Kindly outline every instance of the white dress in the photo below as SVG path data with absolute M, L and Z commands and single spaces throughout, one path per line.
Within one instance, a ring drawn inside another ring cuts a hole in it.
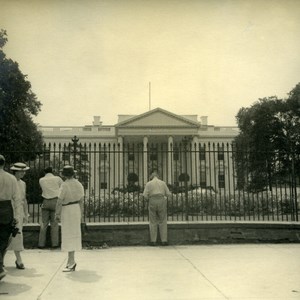
M 84 189 L 81 183 L 77 180 L 73 178 L 74 179 L 68 179 L 62 183 L 58 197 L 62 200 L 61 221 L 61 228 L 62 240 L 61 249 L 64 251 L 78 251 L 82 249 L 81 232 L 81 211 L 79 203 L 67 205 L 65 205 L 71 202 L 79 201 L 83 198 L 84 194 Z
M 21 203 L 15 203 L 12 205 L 19 205 L 23 208 L 20 211 L 20 217 L 16 226 L 19 230 L 19 233 L 14 237 L 12 237 L 11 241 L 7 249 L 7 250 L 22 251 L 24 250 L 23 237 L 23 231 L 22 233 L 23 228 L 23 224 L 25 216 L 27 217 L 28 211 L 27 207 L 26 192 L 26 183 L 22 180 L 21 179 L 17 181 L 18 191 L 20 195 L 18 198 Z

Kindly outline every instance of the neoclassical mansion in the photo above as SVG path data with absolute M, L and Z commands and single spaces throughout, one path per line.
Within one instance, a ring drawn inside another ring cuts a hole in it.
M 187 115 L 178 115 L 160 108 L 156 108 L 139 115 L 119 115 L 117 125 L 103 125 L 99 116 L 95 116 L 91 125 L 77 126 L 40 126 L 45 143 L 70 143 L 75 135 L 81 144 L 100 145 L 119 145 L 118 151 L 108 151 L 109 157 L 100 153 L 97 157 L 91 155 L 89 161 L 91 178 L 89 180 L 89 188 L 96 190 L 111 188 L 124 184 L 126 176 L 130 173 L 138 174 L 140 185 L 147 183 L 150 167 L 156 162 L 157 167 L 161 169 L 163 179 L 170 184 L 178 183 L 178 176 L 182 173 L 189 173 L 188 184 L 205 184 L 217 188 L 232 184 L 225 179 L 231 176 L 225 173 L 232 172 L 228 167 L 229 161 L 223 158 L 223 166 L 220 157 L 213 155 L 207 156 L 207 154 L 201 155 L 201 149 L 206 145 L 225 145 L 232 142 L 238 131 L 238 127 L 224 127 L 209 125 L 207 116 Z M 110 158 L 111 152 L 118 153 L 118 158 Z M 185 145 L 178 153 L 177 145 Z M 214 171 L 208 174 L 207 169 L 214 167 Z M 187 149 L 186 141 L 194 147 Z

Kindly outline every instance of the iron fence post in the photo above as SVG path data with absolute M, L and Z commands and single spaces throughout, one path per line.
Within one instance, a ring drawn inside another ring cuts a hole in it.
M 297 196 L 297 186 L 295 170 L 294 161 L 294 154 L 292 151 L 291 155 L 291 159 L 292 177 L 292 186 L 293 204 L 293 221 L 298 221 L 298 213 Z
M 185 218 L 187 222 L 188 220 L 189 209 L 188 196 L 188 185 L 187 183 L 188 179 L 188 175 L 187 158 L 187 150 L 188 138 L 185 136 L 183 139 L 184 152 L 185 166 L 184 186 L 185 194 L 185 203 L 186 211 Z
M 74 164 L 74 170 L 76 170 L 76 162 L 77 148 L 79 140 L 79 139 L 76 135 L 71 139 L 73 143 L 73 148 Z

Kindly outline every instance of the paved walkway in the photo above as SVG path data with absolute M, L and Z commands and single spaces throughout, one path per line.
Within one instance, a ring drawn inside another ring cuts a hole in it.
M 118 247 L 94 250 L 84 250 L 75 254 L 78 265 L 76 271 L 71 273 L 63 273 L 62 270 L 66 263 L 66 254 L 58 250 L 24 250 L 23 255 L 23 260 L 26 266 L 26 270 L 17 270 L 14 265 L 14 256 L 13 252 L 8 252 L 5 261 L 8 274 L 0 283 L 0 300 L 10 299 L 15 300 L 54 300 L 58 299 L 71 300 L 91 299 L 112 300 L 118 299 L 125 300 L 180 300 L 225 299 L 248 300 L 277 299 L 283 300 L 294 299 L 300 299 L 300 244 L 247 244 L 243 245 L 209 245 L 154 247 Z

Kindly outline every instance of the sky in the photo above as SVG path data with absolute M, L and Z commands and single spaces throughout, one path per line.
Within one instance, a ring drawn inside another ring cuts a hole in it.
M 260 98 L 275 96 L 284 99 L 300 80 L 300 1 L 295 0 L 112 0 L 0 0 L 0 29 L 6 29 L 8 36 L 8 42 L 4 49 L 7 56 L 18 63 L 22 73 L 27 75 L 33 90 L 42 105 L 41 112 L 33 120 L 41 126 L 81 126 L 91 124 L 94 116 L 99 115 L 104 126 L 118 123 L 118 115 L 138 115 L 158 107 L 179 115 L 189 115 L 208 116 L 208 124 L 219 126 L 236 126 L 235 116 L 241 107 L 249 107 Z

